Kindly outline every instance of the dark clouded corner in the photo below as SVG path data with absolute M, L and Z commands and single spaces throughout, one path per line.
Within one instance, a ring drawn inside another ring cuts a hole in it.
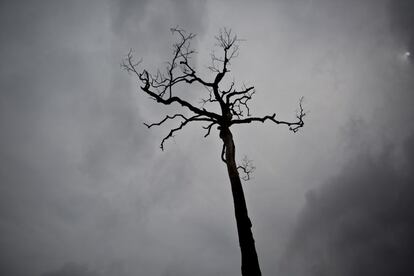
M 407 51 L 414 51 L 414 32 L 413 27 L 414 23 L 414 19 L 413 15 L 414 5 L 413 1 L 403 0 L 398 1 L 390 1 L 389 6 L 391 18 L 391 30 L 396 32 L 401 39 L 402 45 L 406 47 Z
M 282 274 L 289 275 L 413 275 L 414 267 L 411 261 L 414 257 L 414 196 L 414 157 L 414 135 L 406 141 L 401 149 L 403 153 L 398 167 L 391 147 L 386 148 L 376 159 L 366 152 L 361 152 L 354 157 L 348 165 L 344 167 L 342 172 L 319 188 L 307 192 L 307 202 L 299 218 L 299 222 L 293 235 L 282 264 Z
M 242 39 L 239 55 L 231 65 L 235 81 L 255 86 L 257 92 L 251 106 L 260 115 L 275 111 L 282 119 L 294 117 L 297 99 L 305 95 L 305 108 L 310 111 L 303 131 L 293 135 L 283 128 L 269 126 L 234 128 L 239 157 L 247 153 L 257 168 L 253 179 L 244 185 L 263 275 L 383 275 L 413 275 L 408 261 L 413 259 L 413 189 L 414 143 L 413 14 L 413 0 L 286 0 L 266 1 L 172 0 L 0 1 L 0 275 L 21 276 L 239 275 L 240 261 L 230 188 L 220 156 L 217 131 L 204 140 L 202 128 L 188 128 L 169 141 L 164 152 L 159 151 L 160 140 L 168 131 L 168 127 L 148 130 L 142 123 L 156 121 L 165 115 L 159 106 L 140 93 L 135 79 L 119 68 L 130 47 L 149 69 L 161 68 L 170 57 L 173 38 L 169 28 L 177 25 L 197 34 L 194 45 L 198 53 L 195 64 L 206 77 L 216 34 L 221 26 L 231 27 Z M 182 93 L 196 101 L 203 92 L 187 90 Z

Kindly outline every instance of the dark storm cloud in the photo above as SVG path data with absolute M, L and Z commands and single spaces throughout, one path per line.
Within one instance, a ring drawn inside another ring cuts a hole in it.
M 401 39 L 403 43 L 407 50 L 414 51 L 414 15 L 413 17 L 414 9 L 414 2 L 409 0 L 398 0 L 396 1 L 389 1 L 389 6 L 391 17 L 391 29 L 396 32 Z
M 414 136 L 406 141 L 402 149 L 404 165 L 398 168 L 391 148 L 385 149 L 381 156 L 374 157 L 368 153 L 360 153 L 345 167 L 341 173 L 320 188 L 307 192 L 307 202 L 301 215 L 295 232 L 291 238 L 291 242 L 284 260 L 284 273 L 291 275 L 408 275 L 414 274 L 414 269 L 412 265 L 414 242 L 414 181 Z

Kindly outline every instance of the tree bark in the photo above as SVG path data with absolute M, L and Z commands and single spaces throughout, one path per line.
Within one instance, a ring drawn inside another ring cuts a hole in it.
M 228 173 L 230 180 L 233 198 L 236 222 L 241 252 L 241 270 L 243 276 L 261 276 L 261 273 L 253 235 L 251 230 L 252 224 L 249 218 L 244 194 L 235 159 L 235 147 L 232 134 L 229 128 L 223 128 L 220 132 L 220 137 L 223 141 L 225 148 L 225 156 Z

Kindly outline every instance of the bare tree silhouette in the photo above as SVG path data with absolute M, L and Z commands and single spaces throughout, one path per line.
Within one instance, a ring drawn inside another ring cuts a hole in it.
M 173 46 L 173 57 L 167 64 L 165 71 L 157 71 L 154 75 L 145 70 L 138 69 L 143 60 L 135 61 L 131 50 L 121 65 L 126 71 L 137 76 L 140 83 L 140 87 L 143 92 L 158 103 L 166 106 L 176 104 L 182 107 L 183 112 L 165 116 L 161 121 L 145 125 L 149 128 L 161 125 L 170 120 L 180 120 L 179 125 L 175 128 L 170 129 L 169 133 L 162 139 L 160 147 L 164 151 L 164 145 L 167 140 L 190 123 L 197 122 L 204 123 L 205 137 L 209 136 L 213 127 L 216 126 L 219 131 L 219 136 L 223 143 L 221 154 L 222 161 L 226 164 L 232 191 L 239 242 L 241 253 L 241 271 L 243 276 L 256 276 L 261 274 L 255 243 L 251 229 L 252 224 L 249 218 L 243 190 L 239 174 L 239 169 L 244 175 L 242 180 L 248 180 L 254 168 L 246 157 L 240 165 L 236 165 L 235 146 L 232 133 L 230 128 L 234 125 L 248 124 L 254 122 L 264 122 L 268 121 L 276 124 L 288 126 L 291 131 L 296 132 L 304 125 L 303 119 L 305 115 L 302 105 L 302 97 L 299 102 L 299 109 L 296 115 L 296 121 L 291 122 L 276 119 L 276 114 L 259 117 L 252 116 L 249 106 L 249 102 L 255 93 L 254 86 L 236 88 L 234 81 L 223 90 L 223 79 L 229 72 L 230 62 L 238 55 L 240 39 L 229 29 L 222 29 L 215 38 L 222 55 L 211 54 L 211 66 L 208 67 L 214 77 L 210 80 L 206 80 L 200 77 L 191 59 L 196 53 L 190 43 L 196 35 L 177 28 L 171 28 L 172 33 L 178 36 L 178 40 Z M 208 90 L 209 94 L 208 98 L 204 98 L 199 105 L 195 105 L 175 94 L 173 90 L 182 84 L 191 85 L 199 84 Z M 221 112 L 215 112 L 205 107 L 214 105 L 219 106 Z

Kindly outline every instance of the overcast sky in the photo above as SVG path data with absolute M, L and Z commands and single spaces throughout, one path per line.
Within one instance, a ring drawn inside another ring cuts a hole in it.
M 162 68 L 170 57 L 174 38 L 168 28 L 178 25 L 197 35 L 193 45 L 198 49 L 197 68 L 207 79 L 210 54 L 215 48 L 214 37 L 222 26 L 232 28 L 242 39 L 239 56 L 232 64 L 232 76 L 239 85 L 254 85 L 257 92 L 251 106 L 254 115 L 276 114 L 281 119 L 294 119 L 299 97 L 305 96 L 306 126 L 295 134 L 283 127 L 270 124 L 233 128 L 239 161 L 246 154 L 257 167 L 252 180 L 244 184 L 248 207 L 263 275 L 347 275 L 414 275 L 414 269 L 410 262 L 414 257 L 414 122 L 414 68 L 410 51 L 414 52 L 414 2 L 409 0 L 293 0 L 257 1 L 125 0 L 51 1 L 0 1 L 0 275 L 34 276 L 240 275 L 240 256 L 230 186 L 224 165 L 220 160 L 221 144 L 216 130 L 206 140 L 201 126 L 189 126 L 166 143 L 164 153 L 158 145 L 173 124 L 149 130 L 142 123 L 159 120 L 168 112 L 140 92 L 137 80 L 120 69 L 120 62 L 132 47 L 136 56 L 143 58 L 142 66 L 151 70 Z M 184 94 L 195 103 L 206 94 L 202 89 L 187 89 Z

